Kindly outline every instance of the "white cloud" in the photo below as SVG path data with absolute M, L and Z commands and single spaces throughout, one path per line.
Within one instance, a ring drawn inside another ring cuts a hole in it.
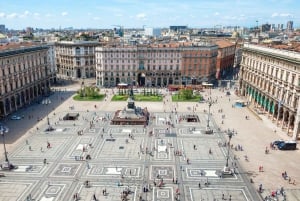
M 93 17 L 93 20 L 98 21 L 100 20 L 100 17 Z
M 293 16 L 289 13 L 281 13 L 280 16 L 283 17 L 288 17 Z
M 7 18 L 11 19 L 9 18 L 14 18 L 18 17 L 17 13 L 10 13 L 12 14 L 8 14 L 7 17 Z
M 117 17 L 123 17 L 123 14 L 119 13 L 114 15 Z
M 277 17 L 290 17 L 293 15 L 289 13 L 278 13 L 276 12 L 272 14 L 271 17 L 274 17 L 272 18 Z
M 52 17 L 53 15 L 48 13 L 44 16 L 48 17 Z
M 24 13 L 25 16 L 27 16 L 31 13 L 30 12 L 26 10 Z
M 37 17 L 40 16 L 40 15 L 41 14 L 37 13 L 32 14 Z
M 0 18 L 5 18 L 6 16 L 6 14 L 4 13 L 0 13 Z
M 219 12 L 215 12 L 214 15 L 216 16 L 220 15 Z
M 146 14 L 144 13 L 140 13 L 136 15 L 136 18 L 141 20 L 145 20 L 146 18 Z
M 68 12 L 62 12 L 61 15 L 64 16 L 68 15 Z

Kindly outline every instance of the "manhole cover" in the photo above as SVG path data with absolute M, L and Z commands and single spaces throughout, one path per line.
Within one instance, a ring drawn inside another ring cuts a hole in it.
M 124 149 L 124 146 L 120 146 L 119 149 Z

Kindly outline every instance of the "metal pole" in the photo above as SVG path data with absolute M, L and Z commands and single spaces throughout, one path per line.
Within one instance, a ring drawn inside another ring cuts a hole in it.
M 48 114 L 47 116 L 47 121 L 49 127 L 50 125 Z
M 207 128 L 209 128 L 210 114 L 211 101 L 210 103 L 209 101 L 209 106 L 208 117 L 207 124 Z
M 6 147 L 5 142 L 5 138 L 2 126 L 1 129 L 1 134 L 3 138 L 3 144 L 4 148 L 5 160 L 8 164 L 9 162 L 7 155 Z
M 232 133 L 230 131 L 228 135 L 229 137 L 228 148 L 227 152 L 228 150 L 227 154 L 226 165 L 227 168 L 228 166 L 229 156 L 230 142 L 232 137 Z

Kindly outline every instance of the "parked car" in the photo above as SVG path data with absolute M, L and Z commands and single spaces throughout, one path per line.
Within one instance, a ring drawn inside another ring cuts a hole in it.
M 295 141 L 285 141 L 283 142 L 282 142 L 277 145 L 279 150 L 296 150 L 297 142 Z
M 273 142 L 274 143 L 272 144 L 277 146 L 281 143 L 285 141 L 283 140 L 279 139 L 281 140 L 276 140 Z
M 12 117 L 11 115 L 11 120 L 21 120 L 22 118 L 21 117 L 17 115 L 13 115 Z

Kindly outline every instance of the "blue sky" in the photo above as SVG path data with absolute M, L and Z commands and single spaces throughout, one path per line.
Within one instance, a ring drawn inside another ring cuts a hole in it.
M 293 20 L 296 27 L 300 27 L 300 0 L 49 0 L 45 1 L 39 0 L 0 0 L 0 24 L 5 24 L 8 29 L 23 29 L 27 27 L 42 28 L 63 28 L 67 27 L 82 28 L 113 28 L 113 25 L 121 25 L 127 28 L 138 28 L 144 25 L 147 27 L 167 27 L 170 25 L 187 25 L 190 27 L 213 27 L 217 25 L 235 25 L 251 27 L 256 25 L 256 21 L 260 24 L 267 22 L 273 24 L 283 23 L 285 27 L 288 20 Z

